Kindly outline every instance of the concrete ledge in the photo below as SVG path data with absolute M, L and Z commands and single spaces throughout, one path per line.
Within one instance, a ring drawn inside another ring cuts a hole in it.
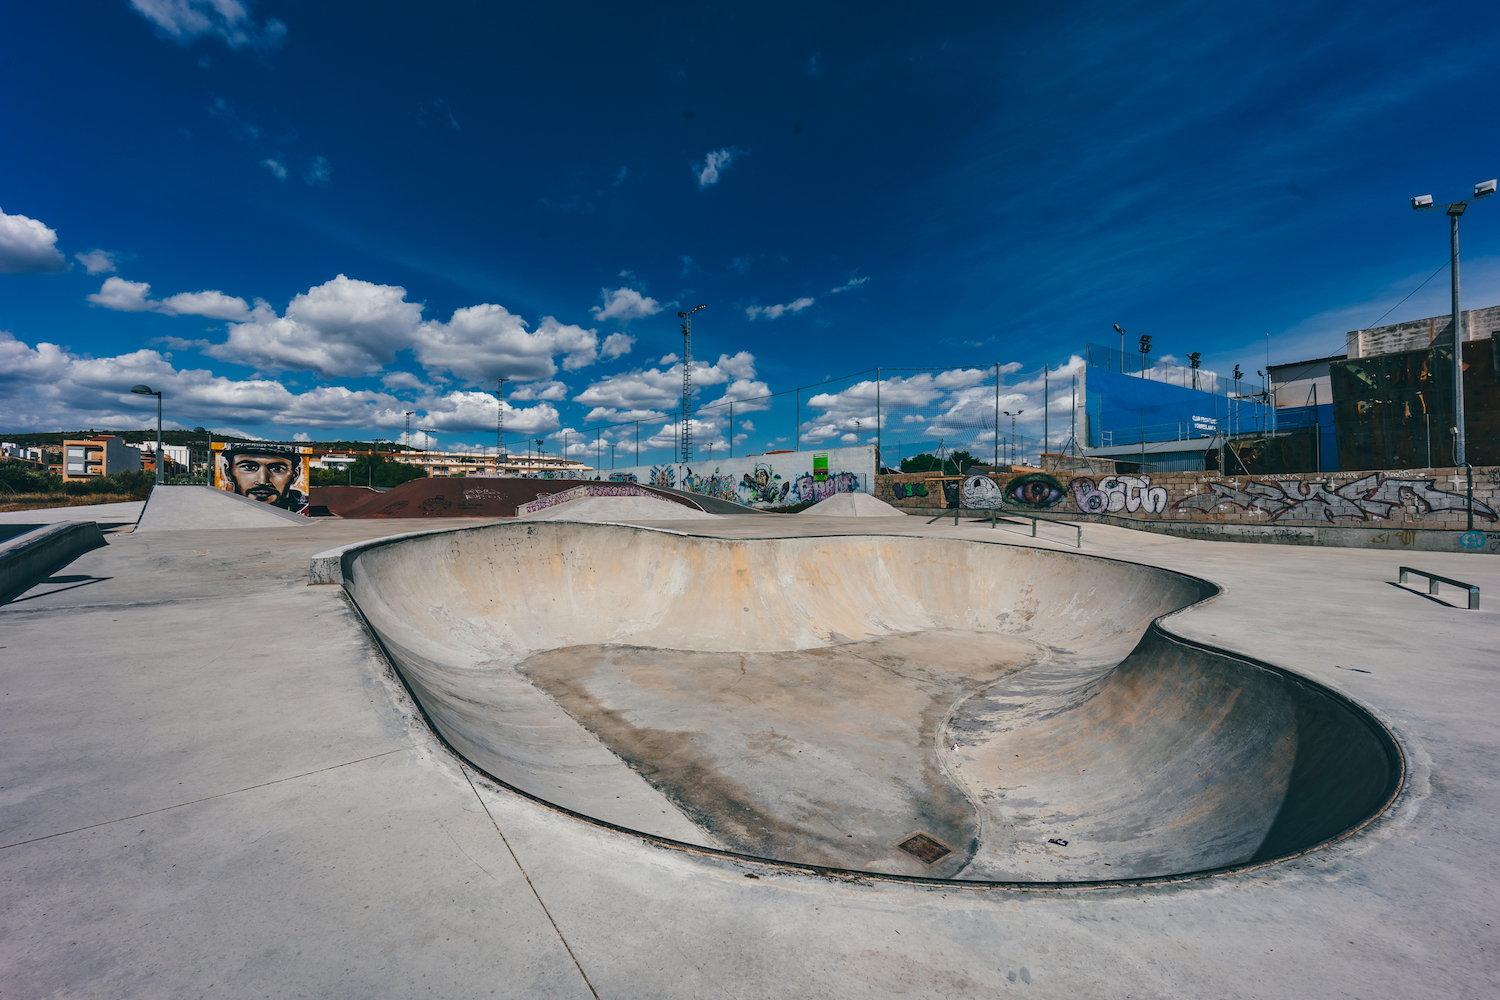
M 264 527 L 310 526 L 314 523 L 311 518 L 212 487 L 198 485 L 178 486 L 158 485 L 153 488 L 137 524 L 136 532 L 172 530 L 255 528 Z
M 107 544 L 96 521 L 65 521 L 36 529 L 0 544 L 0 604 L 10 601 L 56 569 L 67 564 L 85 552 Z
M 366 549 L 375 547 L 389 542 L 435 534 L 473 529 L 484 525 L 449 525 L 439 528 L 381 536 L 325 550 L 310 557 L 307 586 L 342 585 L 345 579 L 343 570 L 346 558 Z

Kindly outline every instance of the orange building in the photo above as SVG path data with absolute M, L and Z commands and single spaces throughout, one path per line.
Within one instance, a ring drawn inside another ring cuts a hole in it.
M 126 446 L 122 438 L 116 435 L 97 435 L 89 438 L 64 440 L 61 474 L 64 481 L 80 481 L 124 471 L 139 471 L 141 467 L 141 453 L 136 449 Z

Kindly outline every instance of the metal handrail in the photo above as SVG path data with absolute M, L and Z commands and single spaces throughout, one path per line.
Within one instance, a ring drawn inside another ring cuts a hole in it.
M 1428 595 L 1437 595 L 1439 591 L 1439 584 L 1443 583 L 1468 590 L 1468 610 L 1478 610 L 1480 606 L 1480 587 L 1410 567 L 1399 566 L 1398 584 L 1406 585 L 1408 573 L 1426 578 L 1429 582 Z

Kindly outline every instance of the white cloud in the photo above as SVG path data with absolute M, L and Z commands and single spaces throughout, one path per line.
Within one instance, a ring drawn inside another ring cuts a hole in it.
M 421 322 L 422 305 L 405 301 L 405 288 L 350 279 L 341 274 L 334 279 L 294 297 L 281 318 L 268 307 L 258 307 L 248 321 L 231 326 L 228 340 L 204 350 L 209 356 L 265 369 L 314 371 L 325 377 L 350 376 L 376 372 L 394 359 L 396 350 L 409 346 Z
M 283 22 L 272 17 L 259 27 L 251 20 L 246 6 L 238 0 L 130 0 L 131 6 L 157 28 L 159 34 L 185 45 L 205 35 L 219 37 L 231 47 L 274 48 L 284 41 L 287 29 Z
M 572 371 L 597 361 L 598 338 L 595 331 L 561 323 L 551 316 L 544 317 L 535 332 L 528 332 L 524 319 L 493 303 L 457 309 L 448 323 L 424 322 L 413 333 L 413 345 L 418 361 L 427 369 L 448 371 L 469 384 L 481 384 L 501 375 L 522 380 L 551 379 L 558 371 L 555 355 L 563 355 L 562 369 Z
M 723 148 L 718 150 L 709 152 L 701 166 L 694 166 L 700 188 L 704 188 L 716 184 L 720 178 L 720 172 L 724 169 L 740 154 L 739 150 L 732 148 Z
M 680 409 L 683 372 L 680 361 L 665 368 L 656 367 L 613 375 L 591 385 L 574 397 L 574 401 L 593 407 L 585 418 L 587 422 L 607 421 L 612 422 L 659 419 L 663 414 Z M 710 365 L 694 363 L 691 377 L 696 390 L 711 386 L 726 386 L 724 391 L 711 400 L 695 392 L 695 410 L 725 398 L 745 399 L 769 395 L 769 386 L 755 380 L 754 356 L 742 351 L 732 356 L 721 354 L 717 362 Z M 766 400 L 735 404 L 737 413 L 767 408 Z M 669 355 L 661 361 L 677 360 Z
M 115 276 L 106 278 L 99 292 L 86 296 L 89 302 L 115 311 L 132 312 L 151 311 L 173 316 L 182 315 L 197 315 L 217 319 L 243 321 L 253 316 L 250 307 L 243 299 L 214 290 L 177 294 L 166 299 L 154 300 L 149 298 L 150 283 L 134 282 Z
M 992 381 L 995 368 L 953 370 L 880 380 L 878 411 L 876 383 L 872 380 L 861 381 L 835 393 L 818 393 L 807 399 L 808 409 L 824 411 L 803 422 L 802 440 L 814 443 L 858 433 L 861 438 L 877 430 L 877 412 L 883 428 L 899 418 L 900 425 L 928 424 L 922 432 L 935 435 L 974 433 L 989 441 L 992 437 L 996 396 Z M 1027 390 L 1022 386 L 1011 386 L 999 397 L 1002 410 L 1027 406 Z M 942 412 L 931 418 L 901 410 L 935 407 Z M 1014 373 L 1020 364 L 1001 365 L 1002 374 Z
M 829 294 L 838 294 L 860 288 L 870 280 L 867 276 L 866 277 L 852 278 L 844 284 L 829 290 Z
M 661 311 L 663 307 L 654 298 L 646 297 L 634 289 L 627 287 L 623 287 L 612 290 L 601 288 L 601 295 L 605 304 L 602 308 L 597 306 L 591 307 L 590 311 L 597 321 L 616 319 L 624 322 L 653 315 Z
M 630 352 L 636 340 L 635 337 L 621 333 L 614 333 L 607 336 L 600 351 L 601 357 L 607 360 L 616 358 Z
M 802 297 L 786 304 L 778 304 L 765 307 L 755 306 L 747 307 L 745 311 L 749 319 L 764 318 L 770 320 L 775 320 L 786 314 L 794 314 L 814 305 L 815 299 L 811 297 Z
M 493 394 L 475 390 L 463 390 L 419 401 L 425 412 L 421 420 L 422 425 L 443 431 L 495 431 L 497 415 L 496 399 Z M 505 404 L 505 431 L 507 435 L 515 433 L 530 434 L 545 433 L 560 427 L 558 410 L 549 403 L 544 402 L 534 407 L 524 408 L 514 407 L 508 397 Z
M 293 435 L 292 440 L 296 442 L 309 442 L 312 440 L 310 435 L 305 432 L 298 432 Z
M 0 210 L 0 274 L 46 274 L 66 272 L 70 266 L 56 246 L 57 233 L 40 221 L 21 215 L 9 215 Z
M 331 181 L 331 164 L 325 156 L 316 156 L 309 162 L 304 172 L 304 179 L 308 185 L 318 187 L 325 186 Z
M 116 254 L 99 249 L 95 249 L 85 253 L 81 252 L 73 254 L 75 258 L 84 265 L 88 274 L 93 275 L 109 272 L 116 270 Z
M 507 400 L 522 401 L 561 401 L 566 399 L 568 389 L 566 385 L 559 381 L 549 381 L 522 385 L 510 391 L 506 395 Z
M 284 164 L 273 158 L 266 158 L 260 162 L 276 179 L 285 181 L 287 175 L 287 170 Z
M 385 375 L 381 381 L 386 388 L 395 390 L 404 389 L 422 390 L 428 388 L 418 376 L 410 372 L 402 371 L 396 371 Z

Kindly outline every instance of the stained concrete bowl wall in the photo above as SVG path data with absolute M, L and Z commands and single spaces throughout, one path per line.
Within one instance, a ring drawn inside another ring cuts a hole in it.
M 344 583 L 438 734 L 473 766 L 527 794 L 592 819 L 662 839 L 786 863 L 888 875 L 1013 883 L 1106 881 L 1204 872 L 1286 856 L 1341 835 L 1383 808 L 1399 784 L 1400 754 L 1381 725 L 1334 693 L 1288 673 L 1177 640 L 1152 623 L 1214 594 L 1210 584 L 1166 570 L 1067 553 L 944 539 L 868 535 L 747 540 L 702 538 L 621 526 L 536 523 L 491 525 L 393 541 L 345 556 Z M 920 831 L 949 852 L 931 864 L 897 848 Z

